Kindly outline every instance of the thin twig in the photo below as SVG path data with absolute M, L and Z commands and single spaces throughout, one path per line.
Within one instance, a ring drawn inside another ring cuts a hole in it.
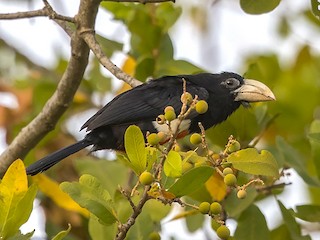
M 80 36 L 82 37 L 92 51 L 96 56 L 102 65 L 108 70 L 116 77 L 119 79 L 124 81 L 130 85 L 130 86 L 135 87 L 142 84 L 142 82 L 141 82 L 129 75 L 124 72 L 113 63 L 104 53 L 99 43 L 96 39 L 95 36 L 95 32 L 93 29 L 89 29 L 81 28 L 79 31 Z
M 73 23 L 75 22 L 74 18 L 66 16 L 61 15 L 55 12 L 49 3 L 45 0 L 43 0 L 45 6 L 41 9 L 37 10 L 23 12 L 9 13 L 4 13 L 0 14 L 0 19 L 3 20 L 13 20 L 26 18 L 41 17 L 48 17 L 51 19 L 55 19 L 59 20 Z
M 138 204 L 133 210 L 133 212 L 125 224 L 120 224 L 118 227 L 118 232 L 115 238 L 115 240 L 121 240 L 125 239 L 126 235 L 129 230 L 134 224 L 136 220 L 136 219 L 140 214 L 144 205 L 150 198 L 148 194 L 149 189 L 150 191 L 151 186 L 149 185 L 147 186 L 145 186 L 143 194 Z
M 150 3 L 158 3 L 167 2 L 171 2 L 175 3 L 175 0 L 105 0 L 103 1 L 112 2 L 129 2 L 134 3 L 134 2 L 143 4 Z

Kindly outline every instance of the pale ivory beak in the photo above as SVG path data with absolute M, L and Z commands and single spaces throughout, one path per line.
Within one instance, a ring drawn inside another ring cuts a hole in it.
M 233 92 L 236 93 L 235 101 L 257 102 L 266 101 L 271 101 L 276 100 L 276 98 L 272 91 L 264 84 L 258 81 L 249 79 L 244 79 L 244 84 Z

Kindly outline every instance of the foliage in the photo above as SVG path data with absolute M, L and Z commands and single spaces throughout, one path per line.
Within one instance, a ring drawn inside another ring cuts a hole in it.
M 195 146 L 184 140 L 176 142 L 174 132 L 165 145 L 149 146 L 138 127 L 132 126 L 127 129 L 125 137 L 126 155 L 118 153 L 114 161 L 94 160 L 89 156 L 77 155 L 74 168 L 71 162 L 62 163 L 48 172 L 49 177 L 41 175 L 32 178 L 33 184 L 29 186 L 23 164 L 19 159 L 10 167 L 0 183 L 0 236 L 6 239 L 31 239 L 33 232 L 22 234 L 18 228 L 28 220 L 37 191 L 47 211 L 47 234 L 57 239 L 113 239 L 118 232 L 136 212 L 138 216 L 127 234 L 127 239 L 147 239 L 152 232 L 161 232 L 161 221 L 172 211 L 172 204 L 181 205 L 180 211 L 171 220 L 184 219 L 190 232 L 203 229 L 205 218 L 210 218 L 217 226 L 230 224 L 229 219 L 237 221 L 236 231 L 230 234 L 237 239 L 310 239 L 309 233 L 298 219 L 304 220 L 306 225 L 320 220 L 320 162 L 320 122 L 319 118 L 320 92 L 320 56 L 306 43 L 299 47 L 291 64 L 283 64 L 281 58 L 273 52 L 247 56 L 243 64 L 246 77 L 260 80 L 273 88 L 277 101 L 271 104 L 255 104 L 249 109 L 241 108 L 225 122 L 201 135 L 205 143 Z M 151 4 L 115 3 L 104 1 L 100 7 L 111 13 L 116 21 L 120 21 L 130 33 L 130 48 L 122 69 L 142 81 L 150 77 L 174 74 L 193 74 L 204 70 L 187 61 L 174 59 L 174 48 L 169 31 L 182 14 L 182 8 L 172 3 Z M 15 110 L 0 106 L 0 124 L 6 131 L 8 143 L 22 127 L 34 118 L 43 107 L 46 101 L 56 88 L 57 81 L 65 70 L 66 62 L 62 58 L 55 69 L 46 69 L 35 64 L 5 43 L 0 42 L 0 51 L 8 51 L 16 60 L 10 72 L 21 72 L 15 76 L 9 76 L 6 68 L 0 63 L 0 76 L 11 80 L 9 84 L 1 82 L 0 91 L 12 93 L 17 99 L 20 107 Z M 112 90 L 112 81 L 101 73 L 99 62 L 95 59 L 90 62 L 90 67 L 69 111 L 61 120 L 56 130 L 43 139 L 36 150 L 32 150 L 25 160 L 26 165 L 44 155 L 73 141 L 67 133 L 61 131 L 70 118 L 95 105 L 94 96 L 103 96 Z M 288 209 L 285 202 L 277 201 L 276 205 L 282 216 L 279 226 L 270 230 L 265 217 L 256 201 L 273 198 L 292 186 L 286 186 L 286 181 L 291 181 L 288 168 L 296 171 L 306 184 L 311 202 Z M 260 14 L 270 12 L 279 6 L 281 0 L 240 0 L 239 4 L 243 11 L 250 14 Z M 99 41 L 108 57 L 119 51 L 123 51 L 123 44 L 98 35 Z M 217 202 L 224 208 L 221 214 L 201 214 L 198 210 L 198 205 L 203 202 Z M 291 31 L 289 17 L 285 15 L 279 23 L 279 35 L 285 39 L 290 37 Z M 319 28 L 319 22 L 308 9 L 294 14 L 305 20 L 310 26 Z M 230 166 L 238 182 L 232 187 L 225 185 L 223 170 Z M 144 171 L 150 172 L 155 180 L 149 185 L 144 186 L 137 180 Z M 243 149 L 228 153 L 228 145 L 236 139 Z M 319 16 L 317 1 L 311 1 L 313 14 Z M 239 199 L 236 193 L 243 189 L 247 193 L 245 199 Z M 66 231 L 66 221 L 71 223 Z M 135 211 L 141 207 L 141 214 Z M 28 70 L 21 73 L 22 68 Z M 141 200 L 146 201 L 140 206 Z M 213 237 L 213 231 L 208 230 Z

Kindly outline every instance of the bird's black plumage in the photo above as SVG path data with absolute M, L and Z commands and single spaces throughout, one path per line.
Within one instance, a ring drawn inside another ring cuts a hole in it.
M 240 91 L 245 84 L 245 80 L 239 75 L 234 73 L 224 72 L 219 74 L 214 74 L 204 73 L 192 75 L 165 76 L 148 82 L 119 95 L 101 109 L 86 122 L 84 124 L 81 129 L 86 129 L 88 132 L 84 139 L 72 145 L 57 151 L 47 156 L 26 168 L 27 174 L 33 175 L 46 170 L 64 158 L 88 146 L 93 145 L 93 150 L 107 149 L 124 150 L 124 133 L 127 127 L 133 124 L 139 126 L 144 134 L 148 131 L 155 132 L 159 130 L 154 121 L 158 115 L 162 114 L 166 106 L 172 106 L 178 114 L 182 105 L 180 98 L 183 92 L 183 80 L 186 80 L 186 90 L 194 96 L 197 95 L 199 100 L 206 100 L 209 106 L 208 111 L 204 114 L 199 115 L 194 110 L 188 117 L 189 119 L 186 130 L 190 133 L 199 132 L 198 121 L 207 129 L 223 121 L 230 115 L 240 106 L 242 102 L 273 100 L 274 96 L 270 90 L 272 96 L 270 99 L 254 98 L 253 100 L 248 97 L 250 93 L 246 92 L 247 95 Z M 238 94 L 246 95 L 243 99 Z

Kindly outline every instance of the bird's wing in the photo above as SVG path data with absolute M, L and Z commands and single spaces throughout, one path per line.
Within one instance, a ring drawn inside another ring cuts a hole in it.
M 120 95 L 115 98 L 101 109 L 84 124 L 81 129 L 87 128 L 87 131 L 91 131 L 99 127 L 110 125 L 133 124 L 142 121 L 150 121 L 155 120 L 158 115 L 163 113 L 165 107 L 170 105 L 175 109 L 176 113 L 179 113 L 182 105 L 180 98 L 183 91 L 183 81 L 181 76 L 169 76 L 154 80 L 139 86 Z M 187 91 L 194 96 L 197 95 L 199 99 L 207 100 L 209 96 L 208 91 L 204 88 L 187 81 L 187 76 L 183 76 L 187 82 Z

